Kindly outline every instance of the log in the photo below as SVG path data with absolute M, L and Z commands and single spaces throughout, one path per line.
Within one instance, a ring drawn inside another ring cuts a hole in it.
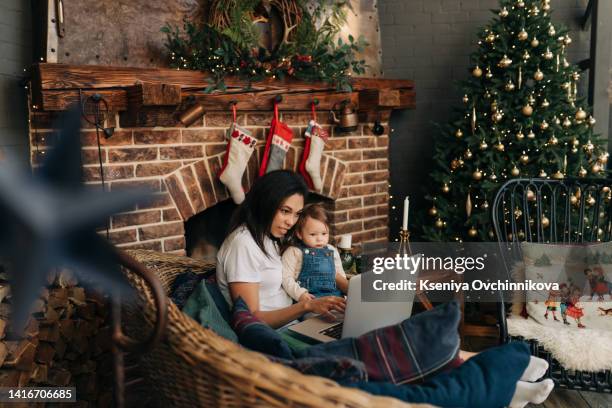
M 35 370 L 34 371 L 32 375 L 32 380 L 36 383 L 46 383 L 48 379 L 48 369 L 49 371 L 48 365 L 44 364 L 36 364 Z
M 107 105 L 106 110 L 111 112 L 124 111 L 127 109 L 127 91 L 124 89 L 118 89 L 80 90 L 55 90 L 52 89 L 43 91 L 40 103 L 42 109 L 46 111 L 60 111 L 67 110 L 97 93 L 105 100 Z M 102 104 L 101 109 L 106 108 Z
M 120 112 L 120 127 L 153 127 L 157 126 L 172 127 L 176 125 L 178 121 L 178 113 L 176 107 L 144 107 L 138 110 L 136 109 L 128 109 L 128 112 Z
M 21 373 L 20 371 L 13 369 L 0 369 L 0 387 L 15 387 L 19 386 L 19 384 Z
M 67 370 L 63 368 L 51 368 L 48 373 L 48 384 L 55 386 L 66 386 L 70 383 L 71 377 L 71 373 Z
M 334 105 L 339 104 L 343 101 L 348 100 L 356 107 L 360 104 L 359 93 L 355 92 L 350 93 L 342 92 L 335 93 L 315 92 L 308 93 L 300 92 L 276 93 L 260 92 L 238 93 L 228 93 L 220 95 L 213 95 L 200 93 L 185 93 L 185 97 L 193 97 L 197 103 L 203 106 L 205 111 L 230 111 L 232 101 L 237 102 L 237 109 L 242 110 L 267 111 L 273 108 L 274 99 L 276 95 L 282 95 L 283 99 L 279 104 L 279 110 L 306 111 L 310 111 L 312 102 L 316 99 L 320 102 L 317 107 L 318 110 L 330 110 Z
M 42 326 L 40 329 L 39 338 L 41 341 L 56 342 L 60 339 L 59 324 L 55 324 L 48 326 Z
M 175 106 L 181 103 L 181 86 L 154 82 L 156 83 L 138 83 L 127 88 L 127 100 L 130 107 L 134 106 L 138 107 L 147 106 Z
M 134 85 L 138 83 L 161 83 L 203 89 L 210 85 L 211 75 L 198 71 L 157 68 L 123 67 L 105 66 L 60 64 L 50 63 L 40 63 L 33 66 L 33 90 L 64 89 L 85 89 L 125 87 Z M 336 90 L 332 84 L 321 82 L 311 82 L 301 81 L 290 78 L 282 80 L 270 78 L 251 84 L 246 80 L 235 77 L 226 77 L 225 82 L 228 88 L 245 88 L 250 85 L 253 90 L 272 90 L 283 91 L 288 89 L 317 90 Z M 391 79 L 363 78 L 352 78 L 351 82 L 355 91 L 366 89 L 379 89 L 414 88 L 414 81 Z
M 0 367 L 2 367 L 7 357 L 9 352 L 8 348 L 4 342 L 0 342 Z
M 52 362 L 56 352 L 56 348 L 52 344 L 47 342 L 41 341 L 38 346 L 36 355 L 35 360 L 40 363 L 49 365 Z

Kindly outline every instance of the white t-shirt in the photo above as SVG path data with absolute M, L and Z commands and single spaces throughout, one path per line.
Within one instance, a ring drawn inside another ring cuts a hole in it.
M 269 311 L 287 307 L 292 304 L 292 300 L 282 287 L 282 262 L 278 247 L 273 240 L 266 236 L 264 242 L 268 256 L 260 249 L 249 231 L 245 226 L 241 226 L 231 233 L 224 241 L 217 255 L 217 264 L 216 273 L 218 285 L 222 293 L 230 305 L 232 304 L 228 284 L 234 282 L 259 282 L 259 305 L 261 311 Z

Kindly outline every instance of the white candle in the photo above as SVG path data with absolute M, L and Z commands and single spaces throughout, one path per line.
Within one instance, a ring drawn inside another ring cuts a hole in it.
M 342 235 L 341 238 L 339 247 L 343 249 L 349 249 L 351 248 L 352 240 L 352 235 L 350 234 L 344 234 L 346 235 Z
M 403 230 L 407 230 L 408 228 L 408 224 L 409 204 L 409 198 L 407 195 L 404 201 L 403 216 L 402 228 Z

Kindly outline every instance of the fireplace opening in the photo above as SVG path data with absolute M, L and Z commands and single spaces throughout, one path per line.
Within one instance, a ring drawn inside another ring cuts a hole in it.
M 227 199 L 218 203 L 188 219 L 185 223 L 185 232 L 186 254 L 190 257 L 214 262 L 218 251 L 224 240 L 229 233 L 230 223 L 233 213 L 237 207 L 231 199 Z M 311 192 L 304 203 L 324 203 L 326 207 L 331 212 L 333 205 L 333 201 L 327 197 Z

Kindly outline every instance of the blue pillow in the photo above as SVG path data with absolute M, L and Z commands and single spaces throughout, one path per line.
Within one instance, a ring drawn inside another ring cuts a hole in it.
M 197 274 L 191 271 L 187 271 L 178 275 L 175 279 L 171 286 L 169 298 L 176 304 L 179 309 L 183 308 L 188 298 L 193 292 L 200 281 L 205 278 L 206 274 Z
M 260 352 L 276 357 L 287 359 L 293 359 L 293 354 L 289 346 L 275 330 L 254 316 L 252 314 L 243 299 L 240 296 L 234 303 L 232 318 L 232 327 L 237 335 L 240 344 L 252 350 Z

